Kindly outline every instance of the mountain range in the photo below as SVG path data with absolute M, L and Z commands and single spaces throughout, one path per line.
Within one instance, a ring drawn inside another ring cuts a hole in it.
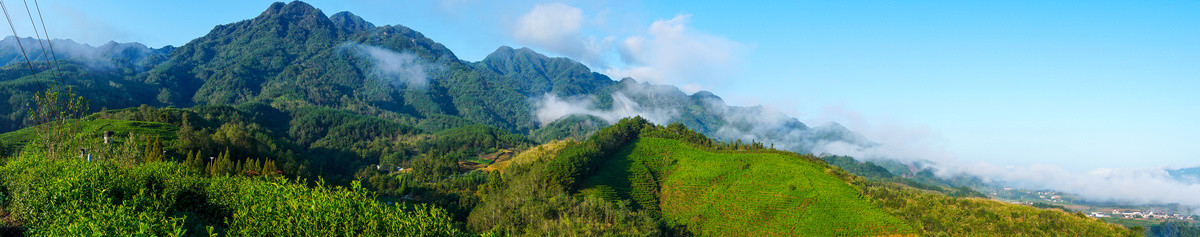
M 720 140 L 768 143 L 784 149 L 806 153 L 823 144 L 839 141 L 866 147 L 872 142 L 836 123 L 812 128 L 796 119 L 764 107 L 728 106 L 720 97 L 705 91 L 688 94 L 673 86 L 638 83 L 634 77 L 616 81 L 574 60 L 546 56 L 529 49 L 501 46 L 478 63 L 458 59 L 450 49 L 401 24 L 378 26 L 346 11 L 329 16 L 304 2 L 275 3 L 256 18 L 214 27 L 212 31 L 177 48 L 169 46 L 155 49 L 136 43 L 109 43 L 95 48 L 68 40 L 51 40 L 57 56 L 69 65 L 59 69 L 75 76 L 65 82 L 92 99 L 92 110 L 125 108 L 140 105 L 183 107 L 260 102 L 283 108 L 313 106 L 350 110 L 356 113 L 402 121 L 458 119 L 494 126 L 519 134 L 531 134 L 549 140 L 573 136 L 579 138 L 601 126 L 565 133 L 564 126 L 582 127 L 574 121 L 602 122 L 604 126 L 624 117 L 640 115 L 658 123 L 680 123 Z M 6 87 L 0 95 L 11 97 L 26 97 L 36 91 L 35 82 L 55 84 L 56 75 L 41 63 L 36 63 L 38 73 L 30 73 L 16 49 L 14 37 L 0 41 L 0 59 L 8 64 L 1 69 Z M 27 125 L 23 120 L 30 101 L 10 99 L 7 107 L 0 110 L 0 131 L 10 131 Z M 27 47 L 37 40 L 23 39 Z M 32 60 L 43 59 L 42 54 L 34 54 Z M 583 119 L 566 119 L 581 115 Z

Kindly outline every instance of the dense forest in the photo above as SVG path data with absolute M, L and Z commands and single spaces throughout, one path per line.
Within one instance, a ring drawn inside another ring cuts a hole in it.
M 551 58 L 525 48 L 501 47 L 478 63 L 459 60 L 449 49 L 409 28 L 397 25 L 377 26 L 345 11 L 328 16 L 305 2 L 275 3 L 256 18 L 215 27 L 211 32 L 180 47 L 149 48 L 139 45 L 113 44 L 92 48 L 90 56 L 63 54 L 62 65 L 37 64 L 34 72 L 13 63 L 0 68 L 0 95 L 10 98 L 0 113 L 0 229 L 2 236 L 71 236 L 486 236 L 607 235 L 661 236 L 796 235 L 802 236 L 931 235 L 1027 235 L 1135 236 L 1141 233 L 1074 213 L 990 201 L 961 182 L 945 182 L 929 173 L 898 174 L 893 164 L 864 163 L 851 157 L 804 154 L 817 141 L 839 141 L 865 145 L 870 142 L 837 124 L 813 127 L 761 107 L 731 107 L 708 91 L 687 94 L 672 86 L 640 83 L 630 78 L 615 81 L 567 58 Z M 639 116 L 613 118 L 584 113 L 568 114 L 548 120 L 538 119 L 539 99 L 551 96 L 579 101 L 596 110 L 633 107 L 674 112 L 662 122 Z M 378 53 L 423 66 L 420 75 L 397 73 L 377 66 Z M 775 117 L 774 127 L 760 127 L 749 116 Z M 1171 223 L 1153 231 L 1174 233 L 1183 226 Z M 16 60 L 13 54 L 0 54 L 6 60 Z

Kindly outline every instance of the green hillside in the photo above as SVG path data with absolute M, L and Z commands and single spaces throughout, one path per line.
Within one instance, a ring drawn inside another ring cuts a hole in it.
M 82 120 L 77 123 L 77 137 L 95 141 L 102 141 L 102 132 L 109 131 L 114 133 L 114 142 L 126 142 L 130 137 L 136 138 L 132 142 L 145 143 L 146 138 L 158 138 L 169 147 L 175 139 L 178 127 L 166 123 L 108 119 L 98 119 L 94 120 Z M 0 134 L 0 157 L 10 156 L 36 137 L 37 128 L 29 127 L 17 131 Z
M 705 236 L 726 236 L 735 235 L 758 236 L 815 236 L 844 235 L 860 236 L 916 233 L 907 224 L 875 207 L 853 186 L 826 172 L 832 172 L 831 167 L 796 155 L 768 152 L 743 152 L 706 150 L 690 146 L 678 140 L 647 137 L 640 139 L 606 162 L 595 176 L 587 180 L 581 193 L 612 198 L 631 198 L 642 208 L 660 212 L 664 221 L 671 225 L 685 226 L 691 232 Z
M 905 164 L 860 162 L 851 157 L 821 157 L 802 154 L 820 142 L 839 141 L 868 146 L 871 142 L 837 124 L 812 127 L 771 108 L 728 106 L 720 97 L 705 91 L 689 94 L 673 86 L 639 83 L 631 77 L 616 81 L 568 58 L 551 58 L 526 48 L 501 47 L 478 63 L 460 60 L 448 48 L 401 24 L 377 26 L 345 11 L 329 15 L 303 2 L 273 3 L 258 17 L 222 25 L 183 46 L 158 49 L 113 44 L 99 50 L 118 63 L 106 70 L 73 58 L 62 61 L 65 80 L 57 83 L 49 71 L 30 72 L 18 65 L 0 66 L 0 98 L 8 97 L 7 107 L 0 107 L 0 143 L 0 236 L 212 236 L 440 236 L 463 235 L 506 236 L 870 236 L 882 235 L 985 236 L 1031 235 L 1127 236 L 1133 232 L 1076 214 L 964 197 L 979 195 L 960 183 L 937 183 L 931 171 L 896 172 L 909 169 Z M 542 122 L 546 95 L 557 95 L 574 107 L 588 107 Z M 72 106 L 36 99 L 42 86 L 90 101 Z M 420 66 L 422 76 L 396 75 L 379 62 L 380 55 Z M 624 115 L 648 111 L 661 121 Z M 101 143 L 104 131 L 115 132 L 115 143 Z M 15 60 L 15 55 L 0 46 L 0 60 Z M 79 148 L 86 148 L 96 159 L 80 159 Z
M 979 199 L 954 198 L 943 192 L 918 189 L 895 183 L 865 180 L 810 156 L 770 149 L 760 143 L 718 142 L 678 124 L 660 126 L 635 117 L 604 128 L 582 141 L 557 141 L 522 152 L 492 168 L 487 166 L 497 154 L 525 150 L 531 140 L 495 127 L 476 124 L 429 132 L 408 125 L 331 109 L 278 110 L 260 103 L 237 106 L 202 106 L 186 109 L 158 109 L 146 107 L 108 111 L 58 124 L 76 124 L 74 138 L 56 141 L 57 146 L 28 142 L 39 136 L 34 127 L 0 135 L 0 142 L 13 149 L 0 160 L 0 213 L 11 216 L 0 225 L 0 232 L 40 235 L 69 234 L 117 234 L 144 231 L 166 233 L 183 231 L 193 236 L 212 231 L 237 235 L 263 232 L 290 236 L 303 228 L 271 228 L 273 220 L 289 220 L 324 231 L 340 231 L 334 228 L 319 228 L 330 220 L 346 221 L 349 233 L 397 233 L 407 227 L 433 226 L 449 233 L 466 226 L 469 232 L 507 236 L 574 235 L 823 236 L 857 236 L 927 234 L 974 235 L 1073 233 L 1091 236 L 1130 236 L 1128 229 L 1075 214 Z M 400 218 L 390 224 L 350 214 L 343 210 Z M 71 150 L 86 146 L 98 159 L 88 163 Z M 117 144 L 101 144 L 98 134 L 104 131 L 116 131 Z M 81 229 L 88 221 L 114 219 L 91 229 Z M 68 194 L 77 201 L 65 202 L 52 198 L 57 193 Z M 318 181 L 300 182 L 275 179 L 280 176 Z M 373 225 L 389 225 L 400 229 L 374 229 Z M 288 219 L 289 215 L 328 219 Z M 138 221 L 135 217 L 153 218 L 159 222 Z M 460 162 L 478 163 L 485 167 L 465 166 Z M 400 206 L 380 205 L 400 201 Z M 295 207 L 308 204 L 317 209 Z
M 481 233 L 529 236 L 568 233 L 583 235 L 784 236 L 866 236 L 889 235 L 974 236 L 1039 236 L 1057 233 L 1087 236 L 1136 236 L 1128 229 L 1076 214 L 975 198 L 954 197 L 961 191 L 956 189 L 921 189 L 890 181 L 868 180 L 828 164 L 816 157 L 771 149 L 760 143 L 718 142 L 679 124 L 656 125 L 636 117 L 626 119 L 596 132 L 584 141 L 554 143 L 520 154 L 499 171 L 492 171 L 482 189 L 481 201 L 471 212 L 467 225 Z

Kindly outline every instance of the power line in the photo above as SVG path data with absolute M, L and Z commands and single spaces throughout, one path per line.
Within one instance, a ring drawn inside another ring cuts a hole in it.
M 31 20 L 31 24 L 35 33 L 35 38 L 38 42 L 42 53 L 43 53 L 43 58 L 51 72 L 51 76 L 54 77 L 55 75 L 55 71 L 50 61 L 51 56 L 47 54 L 45 44 L 42 43 L 41 36 L 37 29 L 37 25 L 32 16 L 32 12 L 28 8 L 27 0 L 23 0 L 24 5 L 30 20 Z M 65 86 L 65 82 L 61 76 L 61 73 L 58 73 L 57 80 L 58 78 L 59 82 Z M 47 42 L 49 39 L 47 35 Z
M 50 36 L 48 34 L 48 30 L 46 30 L 46 25 L 44 21 L 43 15 L 40 10 L 40 7 L 37 1 L 38 0 L 34 0 L 35 4 L 35 8 L 39 15 L 39 19 L 41 23 L 43 29 L 42 33 L 46 36 L 46 43 L 50 49 L 50 56 L 53 57 L 54 62 L 53 66 L 59 74 L 60 80 L 63 80 L 64 76 L 62 77 L 61 66 L 57 57 L 55 53 L 54 55 L 54 50 Z M 66 86 L 65 81 L 63 85 Z
M 12 30 L 14 38 L 16 41 L 24 57 L 31 72 L 35 78 L 34 82 L 35 81 L 41 91 L 45 91 L 45 87 L 43 86 L 41 82 L 36 80 L 36 71 L 33 67 L 31 62 L 23 47 L 23 46 L 20 42 L 20 38 L 17 34 L 15 27 L 12 23 L 11 19 L 8 14 L 7 9 L 3 1 L 0 1 L 0 10 L 3 10 L 4 14 L 9 25 Z

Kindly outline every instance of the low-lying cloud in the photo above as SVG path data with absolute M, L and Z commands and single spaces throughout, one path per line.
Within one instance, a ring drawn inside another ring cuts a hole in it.
M 831 124 L 810 128 L 798 120 L 770 106 L 755 106 L 751 107 L 729 106 L 721 98 L 707 94 L 688 94 L 672 86 L 657 85 L 650 83 L 622 83 L 621 88 L 612 94 L 613 107 L 601 109 L 597 106 L 598 102 L 595 97 L 560 98 L 551 94 L 546 94 L 535 102 L 535 117 L 544 125 L 563 117 L 574 114 L 592 115 L 612 123 L 624 117 L 641 116 L 652 122 L 659 124 L 667 124 L 673 122 L 682 122 L 719 140 L 726 141 L 741 140 L 745 142 L 755 141 L 781 149 L 802 152 L 810 152 L 825 144 L 836 142 L 866 146 L 871 142 L 837 124 Z M 686 120 L 681 118 L 697 118 L 715 116 L 724 123 L 702 124 L 687 124 L 697 120 Z M 701 111 L 694 107 L 693 100 L 698 98 Z
M 90 45 L 78 43 L 69 39 L 56 39 L 52 40 L 38 39 L 31 37 L 23 37 L 19 39 L 12 36 L 8 36 L 0 40 L 0 52 L 5 52 L 6 58 L 0 58 L 0 63 L 25 63 L 25 58 L 18 54 L 20 46 L 24 46 L 30 61 L 40 70 L 51 68 L 46 64 L 54 60 L 68 60 L 79 63 L 91 69 L 101 71 L 109 71 L 118 68 L 119 62 L 139 70 L 147 70 L 149 65 L 145 60 L 156 55 L 160 55 L 164 53 L 139 43 L 122 43 L 110 42 L 94 47 Z M 59 62 L 51 65 L 60 65 L 63 63 Z
M 1108 202 L 1112 201 L 1142 203 L 1177 203 L 1190 206 L 1200 206 L 1200 184 L 1187 184 L 1171 178 L 1164 168 L 1122 169 L 1102 168 L 1083 173 L 1075 173 L 1053 165 L 1036 165 L 1021 167 L 1009 166 L 1003 167 L 982 162 L 955 167 L 948 167 L 964 173 L 995 179 L 1019 187 L 1052 189 L 1077 194 L 1089 201 Z
M 688 14 L 680 14 L 669 20 L 660 20 L 653 22 L 644 35 L 635 35 L 625 38 L 617 47 L 621 60 L 627 66 L 620 68 L 609 68 L 604 72 L 615 77 L 629 77 L 661 84 L 680 84 L 685 91 L 694 92 L 730 78 L 734 75 L 741 63 L 743 53 L 747 47 L 733 40 L 696 31 L 687 26 L 693 16 Z
M 622 92 L 617 92 L 612 95 L 613 103 L 611 109 L 601 109 L 596 106 L 596 99 L 592 96 L 563 99 L 549 92 L 535 102 L 535 117 L 543 126 L 561 118 L 571 115 L 588 115 L 597 117 L 611 123 L 615 123 L 622 118 L 640 116 L 654 123 L 665 123 L 678 114 L 676 110 L 657 108 L 644 108 L 638 103 L 631 99 Z
M 1175 203 L 1200 207 L 1200 184 L 1181 182 L 1170 176 L 1164 168 L 1119 169 L 1109 168 L 1094 169 L 1088 172 L 1073 172 L 1052 164 L 1037 164 L 1026 166 L 1003 166 L 982 162 L 968 162 L 960 160 L 952 153 L 945 149 L 940 135 L 927 127 L 906 127 L 894 122 L 874 124 L 862 114 L 839 107 L 830 107 L 825 110 L 824 119 L 850 120 L 853 128 L 873 141 L 869 146 L 838 141 L 819 144 L 813 153 L 851 156 L 861 160 L 895 160 L 903 162 L 924 162 L 937 170 L 936 174 L 943 177 L 965 174 L 979 177 L 987 181 L 1028 189 L 1047 189 L 1076 194 L 1085 200 L 1099 202 L 1128 202 L 1142 204 L 1156 204 Z
M 744 107 L 729 106 L 718 99 L 705 103 L 708 109 L 727 123 L 707 130 L 711 136 L 724 140 L 742 139 L 774 144 L 776 148 L 819 154 L 847 155 L 864 160 L 897 160 L 903 162 L 929 162 L 944 177 L 960 174 L 968 174 L 1030 188 L 1044 188 L 1076 193 L 1089 200 L 1105 201 L 1156 202 L 1172 202 L 1200 206 L 1200 185 L 1180 183 L 1172 179 L 1161 169 L 1100 169 L 1084 173 L 1071 172 L 1054 165 L 1034 165 L 1023 167 L 1004 167 L 983 163 L 970 163 L 959 160 L 946 148 L 940 134 L 926 126 L 907 126 L 888 120 L 870 120 L 860 114 L 833 105 L 825 110 L 826 115 L 818 116 L 823 125 L 811 128 L 769 106 Z M 642 31 L 625 35 L 586 36 L 602 30 L 587 28 L 590 20 L 583 10 L 564 4 L 539 4 L 520 18 L 514 28 L 513 37 L 519 42 L 578 60 L 614 78 L 628 77 L 653 83 L 679 85 L 689 94 L 722 83 L 736 75 L 745 54 L 751 47 L 724 37 L 708 34 L 689 27 L 693 15 L 680 14 L 670 19 L 656 20 L 647 27 L 631 27 Z M 642 115 L 657 123 L 675 122 L 678 116 L 688 113 L 688 108 L 656 103 L 643 105 L 627 99 L 651 95 L 670 97 L 678 94 L 625 89 L 614 95 L 614 103 L 624 103 L 611 109 L 598 109 L 593 98 L 559 98 L 549 94 L 537 100 L 537 119 L 544 124 L 570 114 L 584 114 L 596 116 L 612 122 L 627 116 Z M 832 121 L 847 123 L 849 130 Z
M 415 88 L 424 88 L 430 80 L 430 73 L 443 68 L 438 64 L 432 64 L 426 61 L 418 55 L 408 52 L 397 52 L 385 48 L 369 45 L 350 42 L 339 45 L 339 49 L 348 50 L 352 51 L 356 55 L 368 59 L 372 62 L 371 73 L 367 76 L 387 83 L 396 87 L 401 87 L 405 86 Z

